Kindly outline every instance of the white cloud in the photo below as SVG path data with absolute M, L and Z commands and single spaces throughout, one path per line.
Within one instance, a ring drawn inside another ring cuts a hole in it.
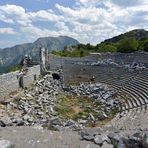
M 77 5 L 89 6 L 93 6 L 101 2 L 102 1 L 104 0 L 76 0 Z
M 117 5 L 121 7 L 129 7 L 137 5 L 143 5 L 148 4 L 148 1 L 146 0 L 76 0 L 76 2 L 78 5 L 82 5 L 88 7 L 96 6 L 97 5 L 101 4 L 112 3 Z
M 27 39 L 37 39 L 38 37 L 51 36 L 65 35 L 76 38 L 81 42 L 85 43 L 89 42 L 95 44 L 106 39 L 127 31 L 131 29 L 140 28 L 148 29 L 148 1 L 146 0 L 88 0 L 75 0 L 76 5 L 72 7 L 66 7 L 62 5 L 56 4 L 54 9 L 42 10 L 31 12 L 26 11 L 23 7 L 14 5 L 8 5 L 0 6 L 0 20 L 1 20 L 12 25 L 18 25 L 21 35 Z M 44 27 L 44 22 L 52 22 L 53 30 L 50 25 L 49 29 L 42 27 L 42 22 Z M 37 27 L 37 22 L 40 21 L 40 23 Z
M 81 21 L 83 24 L 83 22 L 86 23 L 94 23 L 99 21 L 101 22 L 102 20 L 100 19 L 103 19 L 105 17 L 106 13 L 106 11 L 105 10 L 101 8 L 95 8 L 97 7 L 90 8 L 92 7 L 86 8 L 74 9 L 65 7 L 57 4 L 56 6 L 61 13 L 64 17 L 66 20 L 71 21 L 69 20 Z
M 78 37 L 77 34 L 71 31 L 65 29 L 57 31 L 47 29 L 43 29 L 36 27 L 32 25 L 28 27 L 22 27 L 21 29 L 21 33 L 25 35 L 26 35 L 26 39 L 29 35 L 29 38 L 32 38 L 34 40 L 40 37 L 46 37 L 51 36 L 56 37 L 60 35 L 67 35 L 71 37 L 77 38 Z
M 53 14 L 53 11 L 49 10 L 39 10 L 41 11 L 33 12 L 28 13 L 29 17 L 32 21 L 48 21 L 57 22 L 63 19 L 63 18 L 64 17 Z
M 111 0 L 112 3 L 113 1 L 113 3 L 118 5 L 122 7 L 129 7 L 139 5 L 143 5 L 148 4 L 148 1 L 146 0 Z
M 64 22 L 58 22 L 54 25 L 60 30 L 69 31 L 69 29 Z
M 25 25 L 25 26 L 31 23 L 31 20 L 30 22 L 29 17 L 24 8 L 20 6 L 12 5 L 7 5 L 9 4 L 1 6 L 0 7 L 0 16 L 3 16 L 3 20 L 2 18 L 1 20 L 8 23 L 17 23 L 21 25 Z M 6 17 L 6 20 L 9 20 L 7 21 L 5 21 L 5 20 Z
M 0 28 L 0 34 L 5 34 L 14 35 L 19 34 L 12 28 Z
M 28 36 L 29 36 L 33 39 L 37 39 L 39 37 L 54 36 L 58 36 L 58 33 L 56 31 L 52 31 L 47 29 L 41 29 L 32 25 L 31 26 L 23 27 L 21 28 L 21 32 L 27 35 Z
M 121 7 L 121 3 L 127 4 L 127 0 L 123 1 L 121 0 L 117 0 L 121 2 L 117 4 L 117 1 L 113 0 L 91 0 L 93 1 L 87 0 L 77 0 L 77 4 L 79 4 L 80 5 L 74 8 L 65 7 L 58 4 L 57 3 L 56 7 L 65 19 L 64 19 L 66 23 L 70 23 L 72 27 L 72 31 L 78 34 L 78 38 L 81 42 L 85 42 L 97 43 L 107 38 L 109 38 L 124 32 L 129 31 L 129 28 L 141 28 L 147 28 L 146 25 L 147 18 L 148 14 L 148 5 L 146 5 L 147 1 L 143 0 L 137 0 L 137 2 L 129 7 Z
M 41 10 L 34 12 L 27 12 L 23 7 L 15 5 L 11 5 L 7 4 L 7 5 L 0 6 L 0 20 L 7 23 L 18 23 L 18 24 L 23 26 L 27 26 L 32 24 L 32 22 L 39 21 L 46 21 L 57 22 L 63 19 L 63 17 L 61 16 L 56 15 L 53 11 L 49 9 L 50 10 Z

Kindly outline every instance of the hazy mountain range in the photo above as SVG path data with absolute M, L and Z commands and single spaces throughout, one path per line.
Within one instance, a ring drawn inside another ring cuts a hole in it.
M 21 61 L 25 54 L 27 54 L 34 58 L 34 59 L 38 60 L 39 58 L 39 49 L 42 47 L 48 48 L 49 52 L 55 50 L 63 50 L 65 46 L 76 45 L 80 43 L 76 40 L 70 37 L 64 36 L 60 36 L 58 37 L 46 37 L 37 39 L 35 42 L 31 43 L 27 43 L 19 45 L 14 46 L 9 48 L 0 49 L 0 73 L 7 72 L 10 67 L 17 65 Z
M 80 43 L 76 40 L 70 37 L 64 36 L 60 36 L 58 37 L 45 37 L 37 39 L 35 42 L 31 43 L 27 43 L 19 45 L 14 46 L 9 48 L 0 49 L 0 73 L 7 72 L 9 68 L 18 64 L 26 54 L 30 55 L 33 59 L 38 60 L 39 60 L 39 50 L 41 47 L 48 48 L 49 52 L 55 50 L 63 50 L 65 46 L 76 45 Z M 138 41 L 140 41 L 147 40 L 148 38 L 148 31 L 147 31 L 143 29 L 136 29 L 131 31 L 130 31 L 120 35 L 114 37 L 106 40 L 100 43 L 100 44 L 104 43 L 108 44 L 109 43 L 117 43 L 121 41 L 122 39 L 127 38 L 133 37 L 134 38 Z

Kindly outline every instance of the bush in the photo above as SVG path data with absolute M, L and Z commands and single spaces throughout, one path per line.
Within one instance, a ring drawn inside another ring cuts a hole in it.
M 119 43 L 118 50 L 118 52 L 125 52 L 125 53 L 137 51 L 138 49 L 138 45 L 139 45 L 138 41 L 134 38 L 124 38 L 126 39 L 122 39 Z
M 145 40 L 143 44 L 143 50 L 148 52 L 148 40 Z
M 12 67 L 8 70 L 8 72 L 12 72 L 21 70 L 22 68 L 22 66 L 20 65 Z
M 112 44 L 101 44 L 97 46 L 96 47 L 96 51 L 103 52 L 117 52 L 117 47 Z

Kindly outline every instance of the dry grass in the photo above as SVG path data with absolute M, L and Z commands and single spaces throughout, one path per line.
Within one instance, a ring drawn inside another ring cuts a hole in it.
M 91 99 L 87 97 L 83 96 L 78 97 L 78 96 L 67 95 L 63 95 L 61 96 L 60 97 L 56 107 L 55 108 L 55 109 L 61 117 L 65 118 L 66 119 L 71 119 L 75 120 L 82 119 L 86 119 L 89 115 L 90 113 L 94 116 L 98 115 L 96 114 L 98 113 L 94 111 L 100 109 L 100 104 L 98 102 Z

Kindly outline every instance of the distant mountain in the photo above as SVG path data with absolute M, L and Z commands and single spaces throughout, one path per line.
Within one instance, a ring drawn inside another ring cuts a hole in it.
M 148 31 L 147 31 L 143 29 L 137 29 L 130 31 L 120 35 L 114 37 L 110 39 L 108 39 L 102 42 L 103 43 L 116 43 L 125 38 L 129 38 L 132 37 L 139 41 L 143 40 L 148 38 Z
M 35 59 L 38 60 L 39 58 L 39 49 L 43 47 L 46 48 L 48 48 L 49 52 L 53 51 L 54 50 L 63 50 L 65 46 L 76 45 L 80 43 L 76 40 L 70 37 L 64 36 L 60 36 L 58 37 L 45 37 L 37 39 L 35 42 L 31 43 L 27 43 L 8 48 L 0 49 L 0 73 L 7 72 L 8 69 L 12 66 L 14 66 L 18 64 L 24 56 L 26 54 L 30 55 L 31 56 Z

